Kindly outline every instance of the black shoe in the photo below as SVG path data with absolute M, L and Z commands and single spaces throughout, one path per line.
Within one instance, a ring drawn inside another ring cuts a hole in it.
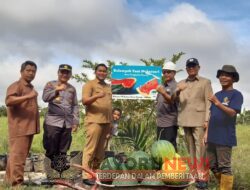
M 204 181 L 197 181 L 196 184 L 196 188 L 201 189 L 208 189 L 208 182 Z
M 83 179 L 82 182 L 87 185 L 91 186 L 95 185 L 95 180 L 91 179 Z

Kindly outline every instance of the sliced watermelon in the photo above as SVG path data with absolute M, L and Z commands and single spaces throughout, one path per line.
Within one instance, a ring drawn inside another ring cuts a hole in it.
M 141 86 L 137 88 L 136 87 L 137 92 L 144 96 L 149 96 L 151 91 L 156 89 L 156 88 L 159 84 L 157 79 L 155 78 L 152 79 L 148 81 L 144 84 Z
M 112 79 L 111 82 L 112 85 L 121 85 L 125 88 L 132 88 L 136 82 L 136 78 L 125 78 L 123 79 Z
M 123 94 L 130 93 L 130 92 L 135 84 L 136 82 L 136 78 L 126 78 L 122 79 L 113 79 L 111 80 L 112 88 L 112 93 L 115 94 Z

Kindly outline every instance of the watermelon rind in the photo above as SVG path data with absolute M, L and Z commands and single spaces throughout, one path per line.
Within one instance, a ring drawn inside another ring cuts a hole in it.
M 172 160 L 175 155 L 176 154 L 174 146 L 168 141 L 164 140 L 157 140 L 159 141 L 155 141 L 151 147 L 151 154 L 153 158 L 158 164 L 162 165 L 164 161 L 164 159 L 167 159 Z
M 150 96 L 150 95 L 152 91 L 157 91 L 155 89 L 158 85 L 158 80 L 155 78 L 152 79 L 148 81 L 142 85 L 136 88 L 137 92 L 143 96 L 146 97 Z M 156 80 L 156 83 L 155 88 L 150 89 L 148 92 L 148 93 L 142 91 L 141 88 L 145 87 L 145 85 L 147 85 L 151 82 L 153 81 Z
M 132 88 L 135 84 L 137 79 L 135 78 L 125 78 L 123 79 L 111 79 L 111 83 L 113 87 L 114 84 L 114 86 L 119 85 L 123 86 L 125 88 Z M 132 82 L 129 86 L 127 83 L 127 86 L 125 80 L 126 82 L 126 80 L 131 80 Z M 119 81 L 118 83 L 113 82 L 116 81 L 116 82 Z
M 138 185 L 138 183 L 137 179 L 132 176 L 131 174 L 127 173 L 123 173 L 119 175 L 113 180 L 113 181 L 112 185 L 119 186 L 134 186 Z

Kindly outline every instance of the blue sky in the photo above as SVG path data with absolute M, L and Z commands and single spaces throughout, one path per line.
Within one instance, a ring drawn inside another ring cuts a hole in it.
M 19 68 L 21 63 L 28 59 L 35 61 L 38 65 L 38 72 L 34 83 L 40 95 L 43 87 L 47 81 L 56 79 L 56 72 L 59 64 L 67 63 L 73 65 L 73 72 L 78 73 L 82 72 L 81 63 L 83 59 L 88 59 L 96 62 L 110 60 L 127 62 L 131 64 L 140 64 L 140 58 L 171 58 L 172 54 L 182 51 L 186 53 L 177 64 L 180 69 L 185 68 L 185 60 L 191 57 L 197 57 L 201 64 L 200 74 L 212 80 L 214 91 L 218 91 L 220 86 L 215 76 L 216 71 L 221 68 L 223 64 L 234 64 L 240 73 L 240 82 L 234 86 L 242 91 L 245 98 L 244 107 L 250 108 L 250 91 L 247 68 L 250 57 L 250 13 L 250 2 L 241 0 L 237 1 L 231 0 L 227 1 L 203 0 L 188 1 L 162 0 L 86 0 L 42 0 L 11 0 L 5 1 L 1 0 L 0 15 L 0 61 L 3 72 L 0 76 L 0 104 L 4 104 L 5 91 L 8 85 L 19 78 Z M 187 73 L 183 72 L 176 76 L 177 80 L 185 78 Z M 81 85 L 71 81 L 78 88 L 79 100 L 81 95 Z M 40 104 L 45 105 L 41 100 Z
M 231 0 L 220 0 L 222 1 L 214 0 L 194 0 L 190 1 L 176 0 L 127 0 L 129 8 L 133 10 L 136 14 L 140 13 L 149 17 L 153 17 L 156 15 L 160 15 L 165 12 L 170 10 L 174 7 L 181 3 L 188 3 L 194 6 L 205 13 L 207 16 L 209 18 L 216 21 L 221 21 L 228 25 L 234 34 L 236 38 L 242 39 L 249 38 L 250 26 L 250 15 L 249 10 L 250 6 L 250 2 L 246 0 L 241 0 L 237 1 Z

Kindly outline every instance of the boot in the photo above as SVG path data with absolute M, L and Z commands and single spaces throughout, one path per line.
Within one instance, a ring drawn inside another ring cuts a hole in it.
M 221 174 L 221 177 L 220 190 L 232 190 L 233 186 L 233 176 L 231 175 L 227 175 Z
M 214 175 L 217 180 L 218 184 L 220 184 L 221 178 L 221 173 L 214 173 Z

